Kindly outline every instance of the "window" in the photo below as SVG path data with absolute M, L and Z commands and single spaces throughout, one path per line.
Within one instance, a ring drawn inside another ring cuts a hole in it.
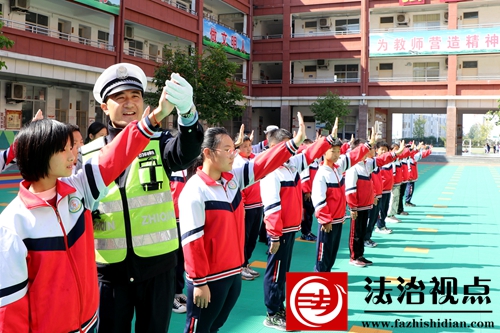
M 478 19 L 479 17 L 478 12 L 464 12 L 463 14 L 463 18 L 464 20 L 471 19 Z
M 46 92 L 46 88 L 38 86 L 26 85 L 26 98 L 22 105 L 22 126 L 31 122 L 37 110 L 41 109 L 42 110 L 46 110 L 46 104 L 45 100 Z
M 56 99 L 55 102 L 55 114 L 56 120 L 60 121 L 65 123 L 68 122 L 68 114 L 67 110 L 63 110 L 62 107 L 62 99 Z
M 3 4 L 0 3 L 0 18 L 3 17 Z
M 430 14 L 414 15 L 413 18 L 413 26 L 419 28 L 429 28 L 438 27 L 441 25 L 440 20 L 440 14 L 438 13 L 436 14 Z
M 413 76 L 416 81 L 423 81 L 421 82 L 430 81 L 437 81 L 439 78 L 439 62 L 425 62 L 419 63 L 415 62 L 413 65 Z
M 392 16 L 388 16 L 390 17 L 380 17 L 380 24 L 393 24 L 394 22 L 394 17 Z
M 469 68 L 473 68 L 477 69 L 478 67 L 478 62 L 476 61 L 463 61 L 463 63 L 462 67 L 465 69 Z
M 317 26 L 317 21 L 308 21 L 304 22 L 305 29 L 306 28 L 316 28 Z
M 131 40 L 129 42 L 129 55 L 137 57 L 142 57 L 143 55 L 143 41 Z
M 58 24 L 59 39 L 69 40 L 69 38 L 71 34 L 71 22 L 59 19 Z
M 358 75 L 359 69 L 357 64 L 347 64 L 345 65 L 335 65 L 334 68 L 334 74 L 337 82 L 358 82 Z
M 337 33 L 346 34 L 350 34 L 359 33 L 360 31 L 359 19 L 357 18 L 355 19 L 347 19 L 335 20 L 335 30 Z
M 48 35 L 48 16 L 43 15 L 31 12 L 27 11 L 29 12 L 26 12 L 26 22 L 27 24 L 26 31 L 28 31 L 39 34 Z
M 87 26 L 81 25 L 79 25 L 79 34 L 78 34 L 80 38 L 79 39 L 80 44 L 90 45 L 91 33 L 91 28 Z
M 393 68 L 393 64 L 391 63 L 383 63 L 379 64 L 379 70 L 391 70 L 392 72 Z
M 80 129 L 80 131 L 84 137 L 86 136 L 87 124 L 87 112 L 84 110 L 82 110 L 82 102 L 80 101 L 76 101 L 76 124 Z
M 304 66 L 304 72 L 316 72 L 317 70 L 317 66 L 315 65 L 311 65 L 309 66 Z
M 233 78 L 238 81 L 243 81 L 243 64 L 239 64 L 238 67 L 235 72 Z

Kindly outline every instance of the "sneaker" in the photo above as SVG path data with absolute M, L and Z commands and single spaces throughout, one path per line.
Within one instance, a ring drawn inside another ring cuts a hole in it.
M 286 331 L 286 318 L 282 316 L 280 312 L 278 312 L 274 315 L 271 315 L 267 314 L 266 318 L 263 322 L 263 325 L 267 327 L 282 331 Z
M 358 258 L 359 259 L 350 259 L 349 264 L 354 266 L 361 267 L 365 267 L 366 265 L 365 263 Z
M 362 256 L 363 257 L 359 257 L 357 260 L 362 262 L 366 265 L 364 266 L 372 265 L 373 263 L 373 262 L 367 259 Z
M 405 211 L 401 211 L 403 212 L 398 213 L 398 215 L 402 215 L 406 216 L 410 214 L 409 213 Z
M 286 321 L 286 309 L 281 309 L 277 312 L 284 318 L 285 318 Z
M 303 240 L 308 241 L 315 241 L 317 240 L 317 236 L 313 235 L 315 234 L 310 233 L 306 235 L 303 234 L 299 237 Z
M 178 298 L 174 298 L 172 311 L 176 313 L 186 313 L 187 309 L 185 305 L 181 304 L 177 299 Z
M 381 228 L 376 227 L 375 230 L 376 233 L 387 234 L 393 233 L 392 232 L 392 230 L 385 227 Z
M 365 247 L 369 247 L 372 248 L 377 246 L 377 243 L 371 240 L 371 239 L 366 241 L 365 240 L 364 245 Z
M 406 203 L 405 202 L 405 206 L 412 207 L 416 207 L 416 205 L 410 202 Z
M 260 273 L 254 270 L 249 266 L 242 268 L 245 270 L 255 278 L 260 276 Z
M 385 222 L 390 223 L 399 223 L 402 221 L 393 216 L 388 217 L 390 216 L 386 217 Z
M 186 295 L 181 293 L 182 294 L 175 294 L 175 297 L 179 302 L 180 303 L 184 305 L 187 303 L 187 297 Z
M 245 280 L 249 281 L 254 280 L 254 276 L 247 271 L 246 267 L 245 266 L 242 270 L 241 275 L 242 279 Z

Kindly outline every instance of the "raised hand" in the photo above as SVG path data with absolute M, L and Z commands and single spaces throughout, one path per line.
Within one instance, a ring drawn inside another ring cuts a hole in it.
M 151 123 L 154 125 L 159 125 L 163 119 L 170 115 L 174 108 L 174 106 L 167 98 L 167 87 L 163 87 L 162 93 L 159 100 L 159 104 L 157 108 L 148 114 Z
M 376 140 L 376 135 L 377 135 L 373 126 L 371 129 L 371 135 L 369 140 L 369 144 L 373 147 L 374 147 Z
M 349 144 L 352 145 L 355 140 L 354 135 L 353 133 L 351 136 L 351 138 Z
M 254 131 L 253 129 L 249 137 L 250 141 L 253 142 L 254 136 Z
M 400 155 L 403 151 L 405 147 L 405 142 L 406 141 L 402 140 L 401 139 L 398 151 L 396 151 L 396 155 Z
M 334 125 L 332 129 L 331 135 L 334 140 L 337 138 L 338 126 L 338 117 L 336 117 Z
M 299 147 L 305 139 L 306 138 L 306 134 L 305 125 L 303 119 L 303 118 L 300 112 L 297 112 L 297 118 L 299 123 L 299 127 L 297 132 L 295 136 L 294 134 L 293 140 L 296 147 Z
M 171 73 L 171 79 L 166 81 L 167 94 L 166 98 L 177 108 L 179 115 L 184 115 L 190 112 L 193 105 L 193 89 L 191 85 L 183 78 L 177 73 Z
M 41 120 L 44 118 L 43 115 L 43 113 L 41 109 L 39 109 L 36 114 L 34 118 L 33 117 L 32 122 L 34 121 Z

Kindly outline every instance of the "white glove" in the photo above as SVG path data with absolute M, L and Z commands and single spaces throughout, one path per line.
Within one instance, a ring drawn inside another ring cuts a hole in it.
M 180 115 L 187 114 L 190 110 L 193 104 L 193 89 L 191 85 L 183 78 L 177 73 L 172 73 L 171 80 L 168 80 L 165 82 L 167 95 L 166 97 L 169 102 L 176 106 L 177 110 Z

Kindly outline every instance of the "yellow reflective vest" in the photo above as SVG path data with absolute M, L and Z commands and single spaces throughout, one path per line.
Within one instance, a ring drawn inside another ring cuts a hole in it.
M 94 230 L 96 257 L 98 263 L 109 264 L 123 261 L 127 254 L 127 249 L 133 249 L 134 253 L 140 257 L 151 257 L 168 253 L 176 250 L 179 246 L 174 208 L 168 178 L 163 167 L 159 143 L 159 139 L 152 139 L 148 145 L 130 166 L 124 189 L 120 189 L 116 182 L 112 182 L 108 187 L 109 192 L 99 204 L 100 219 L 94 218 Z M 83 162 L 89 159 L 105 144 L 103 136 L 81 148 Z

